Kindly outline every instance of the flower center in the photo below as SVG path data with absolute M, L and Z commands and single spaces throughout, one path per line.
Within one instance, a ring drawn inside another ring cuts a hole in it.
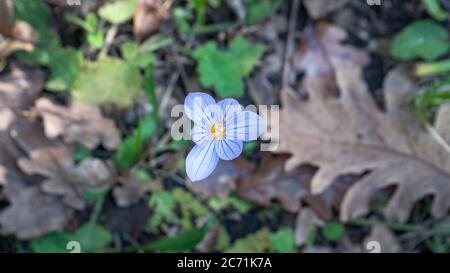
M 210 133 L 211 137 L 215 140 L 220 140 L 224 137 L 226 130 L 223 124 L 224 123 L 213 123 L 210 129 Z

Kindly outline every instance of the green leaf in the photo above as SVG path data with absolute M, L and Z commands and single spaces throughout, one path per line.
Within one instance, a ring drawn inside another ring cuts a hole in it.
M 173 210 L 174 210 L 176 203 L 169 192 L 163 190 L 159 191 L 153 193 L 149 200 L 149 205 L 153 210 L 153 215 L 149 218 L 148 225 L 150 231 L 152 231 L 159 227 L 163 221 L 169 221 L 177 216 L 176 215 Z
M 153 115 L 155 118 L 156 123 L 159 123 L 160 117 L 159 109 L 159 105 L 155 91 L 154 76 L 154 72 L 153 65 L 146 67 L 145 71 L 144 88 L 150 103 L 153 109 Z
M 115 158 L 114 162 L 117 167 L 121 169 L 126 169 L 132 166 L 138 162 L 141 156 L 141 151 L 143 146 L 148 144 L 150 140 L 155 134 L 157 129 L 157 125 L 155 120 L 153 116 L 145 116 L 139 123 L 137 128 L 134 131 L 132 136 L 125 138 L 118 148 Z
M 173 38 L 165 36 L 159 34 L 155 34 L 143 42 L 140 48 L 141 52 L 153 52 L 161 48 L 163 48 L 172 44 L 173 42 Z
M 153 116 L 149 115 L 147 115 L 140 121 L 138 127 L 139 125 L 142 135 L 142 140 L 143 144 L 145 144 L 149 143 L 150 139 L 154 136 L 157 130 L 157 124 Z
M 446 60 L 442 60 L 433 62 L 421 62 L 416 64 L 415 71 L 415 75 L 421 77 L 429 77 L 433 76 L 449 74 L 450 72 L 450 59 L 444 59 Z
M 207 216 L 209 213 L 208 209 L 196 198 L 189 192 L 180 188 L 175 188 L 171 194 L 178 204 L 180 209 L 181 217 L 178 217 L 177 221 L 181 226 L 183 230 L 188 230 L 192 229 L 195 225 L 193 220 L 198 217 Z
M 270 250 L 272 246 L 269 238 L 270 234 L 269 230 L 266 227 L 260 230 L 243 238 L 237 240 L 230 248 L 225 251 L 228 253 L 260 253 L 265 252 Z
M 443 21 L 447 19 L 448 18 L 448 14 L 440 5 L 439 0 L 422 0 L 422 2 L 426 9 L 429 14 L 435 19 L 439 21 Z
M 175 7 L 172 13 L 172 17 L 174 18 L 177 23 L 178 28 L 180 32 L 184 33 L 188 33 L 192 30 L 188 21 L 192 19 L 193 15 L 190 10 L 178 7 Z
M 244 214 L 248 212 L 251 208 L 252 207 L 250 203 L 242 199 L 232 196 L 228 196 L 230 197 L 222 198 L 210 198 L 209 200 L 209 204 L 213 209 L 217 210 L 221 210 L 229 206 L 231 206 L 235 208 L 239 213 Z
M 244 95 L 244 82 L 243 78 L 250 73 L 261 57 L 264 49 L 260 44 L 255 45 L 249 44 L 243 37 L 238 36 L 230 43 L 230 47 L 228 51 L 223 51 L 219 50 L 216 42 L 212 41 L 208 42 L 197 48 L 193 51 L 192 55 L 197 61 L 197 71 L 200 77 L 200 81 L 205 87 L 214 88 L 217 94 L 222 97 L 240 97 Z
M 71 89 L 75 81 L 79 75 L 80 69 L 83 62 L 83 58 L 82 54 L 73 48 L 57 48 L 50 53 L 50 57 L 48 65 L 51 71 L 51 75 L 49 79 L 46 84 L 46 88 L 51 91 L 62 91 Z
M 91 12 L 90 12 L 86 15 L 85 19 L 85 23 L 86 29 L 88 32 L 94 32 L 97 30 L 98 24 L 98 18 L 95 13 Z
M 283 228 L 269 236 L 272 246 L 272 250 L 279 253 L 287 253 L 294 252 L 295 250 L 294 237 L 294 233 L 292 229 L 293 228 Z
M 108 3 L 104 5 L 100 8 L 98 12 L 99 16 L 107 21 L 112 24 L 121 24 L 126 22 L 132 18 L 136 9 L 137 5 L 137 0 L 119 0 L 112 3 Z
M 167 146 L 168 149 L 171 149 L 177 151 L 188 147 L 190 143 L 186 140 L 182 139 L 180 140 L 172 140 Z
M 67 253 L 66 246 L 71 239 L 70 235 L 62 232 L 54 232 L 44 236 L 30 241 L 31 250 L 35 253 Z
M 331 222 L 324 225 L 321 230 L 322 234 L 327 240 L 332 241 L 336 241 L 340 239 L 344 234 L 345 230 L 344 226 L 341 223 L 337 222 Z
M 120 169 L 125 169 L 129 168 L 138 162 L 140 155 L 140 151 L 135 148 L 138 146 L 138 140 L 134 137 L 127 137 L 129 138 L 125 138 L 119 146 L 115 156 L 114 161 L 115 165 Z
M 420 58 L 429 61 L 434 60 L 448 53 L 450 49 L 449 37 L 447 29 L 431 20 L 419 20 L 412 23 L 399 32 L 395 37 L 391 45 L 390 52 L 391 50 L 391 55 L 400 60 L 411 60 L 416 58 Z
M 110 189 L 110 187 L 105 187 L 107 188 L 99 189 L 98 189 L 94 191 L 87 191 L 83 193 L 83 197 L 86 201 L 93 202 L 97 202 L 105 197 L 108 193 Z
M 230 44 L 229 48 L 231 54 L 236 61 L 237 59 L 240 69 L 240 74 L 243 76 L 247 76 L 251 72 L 253 68 L 258 62 L 262 56 L 264 49 L 264 45 L 260 44 L 253 45 L 248 42 L 241 36 L 237 36 Z
M 100 49 L 103 47 L 104 43 L 104 35 L 103 31 L 95 31 L 93 32 L 89 32 L 86 37 L 89 44 L 91 46 L 96 49 Z
M 73 155 L 74 160 L 77 161 L 81 161 L 91 156 L 92 154 L 92 150 L 80 144 L 77 144 L 75 147 Z
M 74 241 L 78 241 L 81 246 L 81 252 L 93 252 L 100 251 L 106 247 L 107 245 L 111 243 L 112 239 L 111 233 L 107 230 L 101 226 L 95 224 L 91 224 L 87 223 L 89 224 L 85 224 L 76 230 L 72 237 Z
M 280 6 L 282 2 L 283 1 L 277 0 L 249 0 L 244 2 L 245 3 L 246 11 L 246 22 L 249 24 L 254 24 L 259 22 L 270 16 L 277 11 Z
M 124 107 L 132 104 L 135 96 L 141 91 L 141 77 L 138 69 L 134 66 L 120 59 L 109 57 L 104 57 L 94 62 L 85 62 L 81 67 L 80 75 L 74 83 L 73 89 L 72 93 L 75 99 L 86 102 L 96 104 L 109 103 L 113 103 Z
M 167 237 L 151 243 L 142 246 L 142 249 L 151 250 L 157 250 L 163 252 L 178 252 L 191 250 L 194 247 L 203 239 L 208 230 L 205 226 L 204 228 L 196 229 L 189 231 L 180 233 L 173 237 Z
M 50 30 L 48 27 L 51 15 L 51 11 L 47 5 L 43 1 L 39 0 L 13 0 L 14 15 L 15 19 L 24 21 L 30 24 L 39 34 L 39 41 L 44 42 L 47 37 L 45 37 L 49 34 Z
M 244 84 L 237 61 L 233 59 L 231 55 L 222 52 L 218 50 L 216 42 L 211 41 L 198 48 L 193 51 L 193 57 L 198 61 L 197 69 L 202 85 L 209 88 L 213 87 L 218 95 L 224 97 L 240 97 L 244 95 Z
M 125 42 L 121 45 L 121 53 L 123 58 L 128 61 L 132 61 L 138 57 L 139 55 L 139 46 L 137 43 L 129 41 Z

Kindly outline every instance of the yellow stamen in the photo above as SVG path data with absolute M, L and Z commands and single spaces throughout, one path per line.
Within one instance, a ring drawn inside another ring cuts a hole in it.
M 215 140 L 221 140 L 224 136 L 226 132 L 226 130 L 223 124 L 224 123 L 215 123 L 211 126 L 210 131 L 210 133 L 211 137 Z

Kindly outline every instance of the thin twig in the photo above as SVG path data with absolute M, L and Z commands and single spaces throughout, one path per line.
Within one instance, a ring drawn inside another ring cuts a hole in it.
M 450 147 L 449 145 L 436 130 L 436 129 L 427 122 L 424 122 L 425 127 L 426 129 L 437 142 L 450 154 Z
M 99 58 L 100 57 L 106 56 L 108 52 L 110 47 L 113 42 L 118 31 L 118 27 L 116 26 L 112 26 L 108 31 L 106 35 L 104 47 L 102 49 L 99 54 Z
M 164 113 L 165 111 L 165 109 L 168 104 L 174 90 L 177 82 L 180 75 L 180 73 L 176 72 L 171 77 L 169 81 L 169 83 L 165 91 L 162 100 L 161 98 L 160 108 L 159 106 L 160 112 L 160 113 Z

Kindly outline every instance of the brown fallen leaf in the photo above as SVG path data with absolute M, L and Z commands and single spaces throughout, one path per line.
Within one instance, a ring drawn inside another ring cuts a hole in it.
M 53 231 L 59 231 L 64 229 L 73 215 L 73 210 L 69 209 L 61 203 L 60 198 L 44 194 L 40 191 L 38 186 L 24 187 L 26 186 L 18 186 L 17 182 L 14 186 L 6 186 L 6 192 L 9 200 L 11 200 L 11 205 L 5 209 L 0 215 L 0 234 L 5 235 L 15 234 L 20 239 L 24 240 L 38 237 Z
M 362 67 L 368 64 L 369 59 L 365 53 L 350 46 L 346 46 L 341 44 L 347 37 L 346 31 L 336 26 L 326 23 L 320 23 L 315 27 L 310 25 L 301 33 L 301 42 L 299 48 L 293 58 L 293 65 L 294 69 L 300 72 L 304 72 L 305 76 L 302 83 L 307 90 L 324 90 L 328 95 L 339 94 L 335 76 L 335 71 L 336 67 L 331 62 L 331 57 L 347 60 L 353 64 Z
M 73 152 L 70 146 L 57 146 L 53 147 L 42 147 L 31 151 L 28 158 L 19 158 L 18 164 L 21 170 L 28 175 L 40 175 L 46 177 L 41 185 L 41 189 L 47 193 L 62 196 L 65 204 L 79 210 L 84 209 L 86 205 L 83 195 L 85 192 L 100 191 L 112 185 L 114 181 L 114 176 L 111 170 L 100 159 L 89 158 L 85 159 L 76 166 L 73 160 Z
M 148 37 L 156 30 L 157 30 L 160 24 L 162 18 L 167 17 L 169 7 L 160 0 L 139 0 L 138 5 L 135 12 L 133 22 L 133 30 L 134 36 L 137 41 L 142 41 Z M 168 3 L 169 1 L 165 2 Z
M 339 178 L 334 185 L 319 195 L 311 195 L 310 188 L 311 179 L 317 170 L 310 166 L 300 166 L 288 172 L 284 170 L 285 164 L 289 157 L 288 155 L 273 155 L 269 153 L 265 153 L 257 170 L 249 174 L 241 176 L 237 181 L 237 187 L 236 192 L 240 196 L 263 206 L 268 206 L 273 198 L 279 200 L 284 209 L 290 212 L 297 212 L 301 206 L 301 201 L 307 204 L 323 219 L 328 219 L 332 217 L 333 213 L 333 208 L 339 208 L 340 203 L 347 189 L 357 178 L 348 176 L 350 177 Z
M 34 50 L 34 45 L 37 39 L 37 35 L 33 28 L 27 23 L 22 21 L 18 21 L 14 22 L 13 7 L 12 0 L 0 0 L 0 59 L 6 57 L 12 53 L 16 51 L 22 50 L 30 52 Z
M 220 163 L 216 169 L 209 177 L 202 181 L 194 183 L 187 183 L 187 187 L 193 192 L 209 197 L 216 196 L 214 197 L 225 198 L 228 194 L 236 189 L 236 179 L 243 175 L 247 174 L 252 171 L 256 168 L 254 164 L 245 160 L 241 159 L 237 159 L 233 161 L 224 161 Z
M 386 114 L 379 110 L 370 95 L 362 76 L 362 68 L 366 62 L 361 62 L 363 53 L 340 44 L 330 43 L 325 47 L 327 60 L 333 67 L 335 84 L 338 88 L 339 97 L 329 87 L 333 84 L 317 83 L 323 79 L 306 76 L 307 80 L 305 86 L 308 96 L 308 100 L 301 100 L 294 92 L 284 91 L 281 96 L 283 108 L 280 114 L 280 139 L 278 152 L 293 154 L 286 164 L 288 171 L 302 164 L 311 164 L 319 168 L 312 179 L 311 188 L 312 193 L 322 193 L 340 176 L 348 174 L 361 174 L 369 172 L 350 188 L 345 197 L 340 212 L 341 219 L 345 221 L 359 217 L 369 212 L 369 201 L 375 192 L 395 184 L 397 188 L 386 209 L 386 217 L 402 221 L 407 220 L 411 208 L 416 201 L 429 194 L 435 195 L 431 213 L 436 217 L 443 217 L 450 206 L 450 201 L 447 197 L 450 193 L 450 157 L 447 151 L 420 125 L 413 112 L 408 97 L 414 87 L 398 69 L 390 72 L 385 81 Z M 441 131 L 447 127 L 442 125 L 436 129 L 442 135 L 447 136 L 449 132 Z M 443 116 L 438 114 L 435 124 L 442 124 Z
M 295 226 L 294 241 L 297 246 L 303 246 L 308 238 L 309 235 L 314 227 L 321 226 L 325 223 L 314 213 L 314 211 L 309 208 L 302 208 L 298 215 Z
M 49 140 L 44 135 L 42 122 L 37 117 L 25 118 L 16 116 L 14 123 L 12 123 L 9 129 L 9 134 L 14 142 L 20 149 L 23 153 L 15 158 L 18 166 L 23 175 L 31 176 L 36 174 L 42 176 L 44 179 L 40 184 L 42 190 L 47 193 L 62 196 L 65 203 L 74 208 L 80 209 L 84 208 L 86 204 L 82 196 L 87 191 L 92 191 L 101 190 L 111 185 L 114 181 L 115 174 L 112 169 L 100 160 L 89 157 L 76 165 L 73 159 L 73 146 L 67 145 L 58 140 Z
M 20 145 L 16 140 L 21 132 L 30 132 L 27 130 L 19 130 L 18 126 L 29 123 L 24 123 L 18 122 L 21 118 L 16 116 L 12 110 L 7 108 L 0 108 L 0 183 L 3 187 L 6 197 L 9 201 L 10 205 L 4 209 L 0 215 L 0 233 L 4 235 L 15 234 L 20 239 L 29 239 L 37 237 L 53 231 L 63 230 L 67 225 L 73 214 L 73 210 L 64 205 L 59 197 L 46 195 L 40 191 L 37 178 L 24 175 L 16 165 L 16 159 L 21 156 L 24 156 L 24 146 Z M 33 146 L 40 139 L 39 134 L 34 133 L 30 136 L 29 146 Z M 12 131 L 10 127 L 14 127 L 17 129 Z
M 363 248 L 366 252 L 377 251 L 377 244 L 381 248 L 379 249 L 381 253 L 396 253 L 400 251 L 400 245 L 398 241 L 392 231 L 382 224 L 377 224 L 372 227 L 371 232 L 364 240 L 363 244 Z
M 14 64 L 12 64 L 10 69 L 5 74 L 0 76 L 0 109 L 5 107 L 26 110 L 32 105 L 41 92 L 44 86 L 45 75 L 39 69 L 26 69 Z
M 82 144 L 90 149 L 94 149 L 101 144 L 108 150 L 114 150 L 120 144 L 121 138 L 120 133 L 115 125 L 113 120 L 103 117 L 100 109 L 96 106 L 86 104 L 76 101 L 72 101 L 68 107 L 58 105 L 46 98 L 40 98 L 35 105 L 37 112 L 42 116 L 45 130 L 45 134 L 48 138 L 53 139 L 59 136 L 63 136 L 64 140 L 68 143 L 77 143 Z
M 322 17 L 342 7 L 350 1 L 348 0 L 335 0 L 331 1 L 327 0 L 304 0 L 303 3 L 308 12 L 308 13 L 313 19 L 317 19 Z

